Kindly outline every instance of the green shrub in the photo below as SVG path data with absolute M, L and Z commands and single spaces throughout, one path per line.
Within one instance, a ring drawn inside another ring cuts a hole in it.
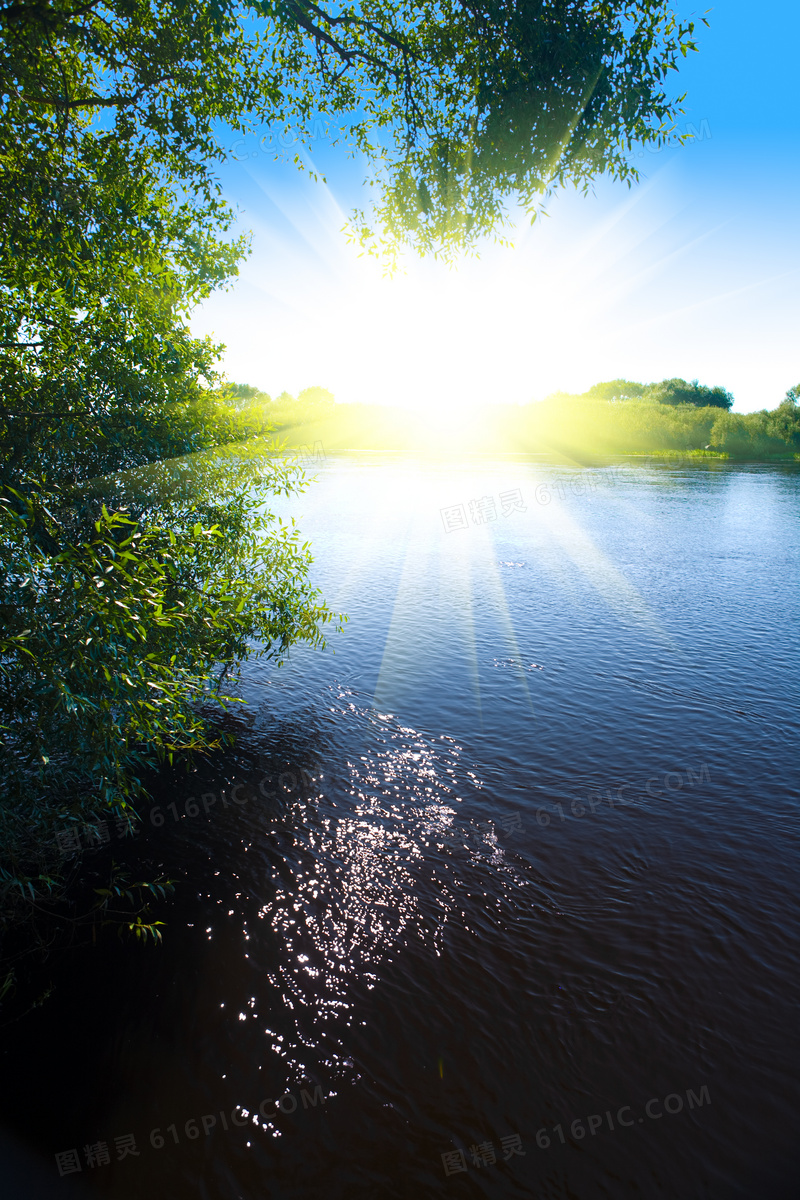
M 0 722 L 3 744 L 0 840 L 6 889 L 37 873 L 43 846 L 52 847 L 55 827 L 104 815 L 135 817 L 144 772 L 166 760 L 208 750 L 219 742 L 200 706 L 210 699 L 226 703 L 225 680 L 231 666 L 254 654 L 278 657 L 297 639 L 323 646 L 323 628 L 333 617 L 307 581 L 310 553 L 294 526 L 272 518 L 268 498 L 303 487 L 299 470 L 269 455 L 267 447 L 249 446 L 198 455 L 141 469 L 115 481 L 117 491 L 126 493 L 131 516 L 102 504 L 89 536 L 54 553 L 42 548 L 42 533 L 58 538 L 57 518 L 39 494 L 0 498 L 0 583 L 3 599 L 3 634 L 0 643 Z

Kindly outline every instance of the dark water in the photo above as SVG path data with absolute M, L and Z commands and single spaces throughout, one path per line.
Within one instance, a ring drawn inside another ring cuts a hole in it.
M 53 957 L 42 977 L 55 988 L 48 1002 L 0 1032 L 5 1129 L 40 1155 L 54 1195 L 68 1194 L 215 1200 L 305 1197 L 779 1198 L 800 1196 L 798 1113 L 798 787 L 799 471 L 774 467 L 554 467 L 520 460 L 451 466 L 364 457 L 326 461 L 312 490 L 293 505 L 316 552 L 315 576 L 330 603 L 351 616 L 331 655 L 299 650 L 282 669 L 250 663 L 242 684 L 250 705 L 236 749 L 199 775 L 160 781 L 161 825 L 111 848 L 144 876 L 162 866 L 180 885 L 158 913 L 168 924 L 164 945 L 153 950 L 108 939 Z M 75 1149 L 82 1170 L 60 1178 L 54 1155 Z

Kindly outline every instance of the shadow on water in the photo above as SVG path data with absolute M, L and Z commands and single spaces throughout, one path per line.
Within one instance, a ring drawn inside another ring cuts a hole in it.
M 8 1185 L 25 1153 L 39 1154 L 57 1193 L 214 1200 L 437 1196 L 747 1200 L 796 1194 L 793 1143 L 800 1058 L 796 1034 L 796 870 L 800 836 L 792 743 L 797 665 L 785 636 L 798 604 L 784 582 L 799 561 L 797 529 L 787 519 L 797 482 L 753 472 L 661 482 L 643 468 L 602 491 L 538 506 L 505 463 L 492 474 L 427 480 L 397 464 L 394 493 L 370 466 L 333 467 L 308 515 L 319 548 L 319 581 L 352 615 L 340 658 L 296 654 L 280 676 L 256 664 L 242 678 L 250 709 L 226 717 L 238 741 L 190 773 L 161 772 L 138 834 L 87 852 L 85 863 L 102 880 L 113 862 L 139 879 L 172 877 L 176 890 L 152 908 L 167 925 L 162 946 L 120 940 L 112 930 L 78 940 L 31 970 L 31 995 L 53 988 L 49 1001 L 2 1028 L 2 1118 L 16 1145 L 3 1147 Z M 520 485 L 528 507 L 496 525 L 496 559 L 527 568 L 492 574 L 492 544 L 486 529 L 443 532 L 438 508 Z M 365 478 L 396 498 L 382 513 L 364 499 Z M 80 1168 L 59 1178 L 55 1156 L 72 1153 Z M 403 508 L 410 494 L 424 496 L 413 522 Z

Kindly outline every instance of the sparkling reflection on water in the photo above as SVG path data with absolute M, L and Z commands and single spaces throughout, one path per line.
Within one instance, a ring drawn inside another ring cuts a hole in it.
M 5 1119 L 46 1155 L 78 1147 L 83 1192 L 125 1197 L 381 1196 L 714 1197 L 795 1195 L 800 1178 L 792 1133 L 797 1104 L 797 765 L 798 471 L 779 468 L 554 467 L 528 461 L 449 465 L 365 458 L 329 460 L 298 507 L 316 553 L 315 575 L 330 603 L 351 615 L 334 657 L 299 649 L 282 669 L 250 663 L 241 684 L 250 705 L 236 749 L 189 777 L 161 777 L 156 801 L 185 814 L 113 851 L 183 881 L 164 910 L 168 939 L 156 953 L 103 944 L 61 957 L 49 968 L 57 994 L 4 1037 Z M 82 1147 L 107 1141 L 112 1161 L 89 1168 Z M 495 498 L 495 519 L 473 522 L 471 499 Z M 134 1133 L 140 1154 L 117 1160 L 114 1138 Z M 448 530 L 440 510 L 464 505 L 466 526 Z M 579 488 L 540 488 L 575 471 Z M 514 491 L 523 501 L 503 515 L 500 497 Z

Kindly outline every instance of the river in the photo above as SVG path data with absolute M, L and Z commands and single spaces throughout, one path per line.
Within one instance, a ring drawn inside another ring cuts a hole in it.
M 517 458 L 455 462 L 360 454 L 327 457 L 307 493 L 281 505 L 313 543 L 315 583 L 349 622 L 326 653 L 297 647 L 283 666 L 252 660 L 243 671 L 238 746 L 191 776 L 166 774 L 157 782 L 157 815 L 134 837 L 99 850 L 147 878 L 161 870 L 177 880 L 176 894 L 157 906 L 166 934 L 158 948 L 107 938 L 52 955 L 41 971 L 51 997 L 1 1032 L 3 1124 L 20 1146 L 40 1156 L 55 1195 L 218 1200 L 461 1197 L 644 1200 L 778 1200 L 799 1195 L 798 1108 L 798 777 L 800 468 L 619 460 L 584 467 Z

